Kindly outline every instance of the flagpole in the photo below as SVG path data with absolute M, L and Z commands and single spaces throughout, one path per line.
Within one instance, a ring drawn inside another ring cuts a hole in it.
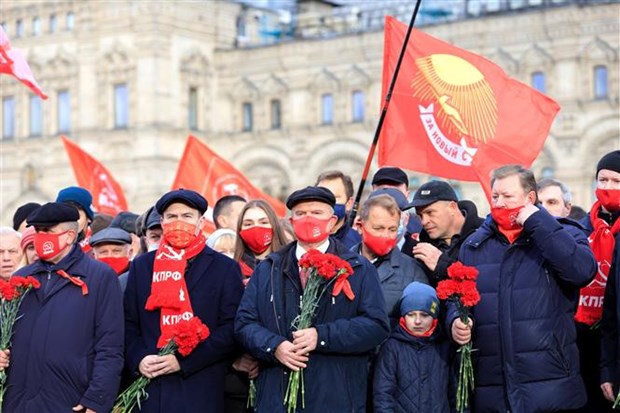
M 386 94 L 385 99 L 378 123 L 375 132 L 372 144 L 371 144 L 362 175 L 353 207 L 350 213 L 349 218 L 351 225 L 353 225 L 355 216 L 356 216 L 369 171 L 376 148 L 393 91 L 400 68 L 402 62 L 404 57 L 409 38 L 413 28 L 422 0 L 417 0 L 415 6 L 404 40 L 397 63 L 395 67 L 391 82 L 388 90 Z

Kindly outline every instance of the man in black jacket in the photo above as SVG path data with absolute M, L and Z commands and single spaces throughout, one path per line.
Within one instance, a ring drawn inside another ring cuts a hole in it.
M 436 286 L 439 281 L 447 278 L 447 268 L 457 260 L 460 247 L 463 241 L 483 223 L 483 219 L 478 216 L 476 206 L 470 201 L 459 201 L 453 188 L 446 182 L 433 180 L 424 184 L 416 191 L 411 205 L 416 208 L 416 213 L 420 217 L 423 227 L 419 241 L 409 237 L 406 241 L 402 251 L 417 259 L 423 264 L 431 285 Z

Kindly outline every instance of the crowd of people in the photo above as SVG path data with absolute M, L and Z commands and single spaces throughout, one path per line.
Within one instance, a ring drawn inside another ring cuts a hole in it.
M 573 205 L 568 186 L 550 178 L 537 183 L 531 169 L 509 164 L 493 171 L 491 213 L 484 219 L 473 202 L 459 199 L 450 184 L 436 179 L 422 184 L 411 197 L 407 173 L 395 167 L 382 167 L 373 175 L 371 193 L 353 218 L 354 189 L 351 178 L 339 171 L 322 172 L 313 185 L 291 192 L 286 201 L 289 217 L 279 218 L 268 201 L 231 195 L 219 199 L 212 209 L 213 233 L 203 231 L 209 205 L 203 195 L 182 188 L 165 193 L 142 215 L 125 211 L 113 217 L 93 212 L 91 194 L 84 188 L 70 187 L 60 190 L 54 202 L 24 204 L 14 212 L 13 227 L 0 227 L 0 277 L 33 276 L 41 285 L 24 296 L 9 349 L 0 349 L 0 369 L 8 375 L 2 407 L 6 413 L 55 412 L 110 412 L 119 393 L 140 376 L 150 380 L 137 412 L 284 412 L 290 374 L 303 369 L 300 412 L 455 412 L 459 346 L 472 342 L 475 387 L 466 410 L 474 412 L 610 412 L 620 386 L 620 242 L 620 149 L 604 155 L 594 170 L 596 201 L 587 212 Z M 335 294 L 333 282 L 317 302 L 310 328 L 294 329 L 309 276 L 299 263 L 313 250 L 338 257 L 352 270 L 346 281 L 346 294 Z M 480 299 L 467 323 L 460 318 L 454 302 L 438 300 L 436 285 L 447 278 L 449 266 L 457 262 L 477 268 Z M 207 326 L 210 334 L 188 354 L 160 354 L 181 321 L 195 317 Z

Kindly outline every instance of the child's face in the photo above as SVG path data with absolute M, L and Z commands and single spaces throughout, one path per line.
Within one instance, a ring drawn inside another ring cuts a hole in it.
M 416 336 L 421 336 L 428 331 L 431 327 L 434 320 L 432 316 L 427 313 L 423 311 L 412 311 L 405 315 L 405 322 L 408 329 Z

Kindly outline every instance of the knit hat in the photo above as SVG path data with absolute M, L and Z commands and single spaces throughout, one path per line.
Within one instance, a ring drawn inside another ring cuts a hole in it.
M 13 219 L 13 228 L 17 231 L 19 227 L 26 219 L 30 213 L 37 209 L 42 205 L 38 204 L 40 203 L 30 202 L 25 204 L 18 207 L 14 214 Z
M 34 237 L 36 233 L 36 231 L 34 227 L 31 226 L 26 228 L 26 230 L 22 233 L 22 237 L 20 243 L 22 250 L 25 250 L 28 245 L 33 243 L 34 241 Z
M 84 211 L 90 221 L 94 220 L 94 213 L 91 207 L 92 201 L 92 196 L 90 192 L 84 188 L 75 186 L 70 186 L 60 190 L 57 196 L 56 202 L 61 203 L 67 203 L 72 204 L 78 207 Z
M 400 310 L 401 316 L 404 316 L 412 311 L 423 311 L 430 315 L 434 318 L 438 318 L 439 308 L 439 301 L 435 291 L 431 286 L 416 281 L 409 284 L 403 292 L 400 303 Z
M 599 161 L 597 165 L 596 173 L 596 177 L 598 177 L 598 173 L 603 169 L 609 170 L 620 173 L 620 150 L 615 150 L 603 156 Z

